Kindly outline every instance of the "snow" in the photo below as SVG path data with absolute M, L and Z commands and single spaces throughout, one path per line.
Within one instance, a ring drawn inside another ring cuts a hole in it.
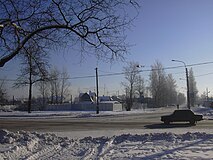
M 26 159 L 30 160 L 37 159 L 98 159 L 146 159 L 209 159 L 213 158 L 213 134 L 199 133 L 201 132 L 192 133 L 188 132 L 184 134 L 164 133 L 154 133 L 138 135 L 136 134 L 124 134 L 107 137 L 104 136 L 95 138 L 91 137 L 87 137 L 80 139 L 72 139 L 65 137 L 60 137 L 54 134 L 21 131 L 17 132 L 10 132 L 6 130 L 0 130 L 1 149 L 0 150 L 0 159 Z
M 75 160 L 80 159 L 96 159 L 100 160 L 109 159 L 122 159 L 126 160 L 131 159 L 138 160 L 163 159 L 167 160 L 174 159 L 188 160 L 195 159 L 213 159 L 213 132 L 209 129 L 199 129 L 199 131 L 188 128 L 186 133 L 182 128 L 176 128 L 168 130 L 166 129 L 146 130 L 112 130 L 86 131 L 64 132 L 46 133 L 22 131 L 12 132 L 4 129 L 0 129 L 0 160 L 9 159 L 13 160 L 20 159 L 34 160 L 41 159 L 61 159 L 59 160 L 71 159 Z M 0 118 L 7 118 L 13 117 L 17 118 L 51 118 L 71 116 L 77 118 L 85 117 L 112 116 L 116 116 L 122 114 L 131 114 L 140 113 L 136 110 L 131 112 L 100 112 L 99 116 L 92 112 L 34 112 L 31 114 L 20 112 L 0 112 Z M 209 108 L 200 107 L 198 108 L 193 108 L 194 112 L 199 114 L 203 114 L 205 119 L 213 119 L 213 110 Z M 155 112 L 155 110 L 147 110 L 145 111 L 141 110 L 140 112 Z M 157 112 L 162 111 L 159 108 Z M 84 135 L 93 135 L 88 137 Z
M 11 117 L 16 118 L 39 118 L 37 119 L 46 118 L 44 119 L 48 118 L 63 117 L 78 118 L 95 117 L 112 116 L 130 114 L 148 113 L 150 112 L 157 111 L 157 109 L 146 109 L 145 111 L 143 110 L 134 110 L 130 112 L 128 111 L 105 111 L 101 112 L 98 114 L 96 114 L 96 111 L 34 111 L 31 113 L 30 114 L 26 112 L 17 111 L 9 112 L 0 112 L 0 118 L 7 118 Z M 159 108 L 158 110 L 160 110 Z

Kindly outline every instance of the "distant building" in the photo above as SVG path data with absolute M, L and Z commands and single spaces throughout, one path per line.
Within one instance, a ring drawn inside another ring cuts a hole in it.
M 111 97 L 109 96 L 103 96 L 105 95 L 101 96 L 100 95 L 99 100 L 100 102 L 107 101 L 113 101 Z
M 89 91 L 89 92 L 84 93 L 80 93 L 79 96 L 79 103 L 95 103 L 96 101 L 96 93 L 94 92 Z
M 119 104 L 120 102 L 116 100 L 109 96 L 103 96 L 105 95 L 99 97 L 99 102 L 102 103 L 108 103 Z
M 110 98 L 114 101 L 117 101 L 121 103 L 122 103 L 122 99 L 117 96 L 113 96 Z
M 213 108 L 213 99 L 209 99 L 204 101 L 203 102 L 203 106 L 208 107 L 209 107 Z

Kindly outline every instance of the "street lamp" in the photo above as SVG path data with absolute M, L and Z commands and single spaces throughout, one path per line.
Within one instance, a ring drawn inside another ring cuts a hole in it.
M 171 61 L 183 63 L 185 68 L 186 73 L 186 77 L 187 91 L 187 106 L 189 110 L 190 108 L 190 102 L 189 89 L 189 83 L 188 74 L 188 70 L 184 61 L 177 60 L 173 60 Z

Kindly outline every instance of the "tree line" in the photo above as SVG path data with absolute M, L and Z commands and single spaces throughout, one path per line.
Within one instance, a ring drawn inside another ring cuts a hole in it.
M 149 95 L 145 95 L 145 91 L 148 89 L 149 92 L 152 99 L 153 106 L 158 107 L 164 107 L 168 105 L 180 105 L 184 103 L 185 103 L 186 98 L 184 94 L 177 91 L 177 86 L 176 81 L 173 76 L 172 74 L 166 74 L 166 73 L 162 64 L 158 61 L 156 61 L 151 67 L 151 72 L 150 72 L 148 84 L 145 85 L 144 79 L 140 74 L 140 69 L 138 63 L 134 62 L 129 62 L 128 65 L 123 68 L 123 71 L 125 75 L 125 81 L 121 83 L 126 92 L 127 107 L 126 109 L 130 111 L 133 105 L 134 97 L 138 97 L 139 96 L 141 98 Z M 191 106 L 195 105 L 198 98 L 197 92 L 198 94 L 198 92 L 195 79 L 192 68 L 190 68 L 189 75 L 189 84 Z
M 140 71 L 142 69 L 138 63 L 134 62 L 129 62 L 127 66 L 123 67 L 123 70 L 125 81 L 121 82 L 121 83 L 125 90 L 125 94 L 124 98 L 126 101 L 127 106 L 126 109 L 130 111 L 133 105 L 135 97 L 140 99 L 146 97 L 151 97 L 152 99 L 153 107 L 164 107 L 168 105 L 180 105 L 185 103 L 186 99 L 185 95 L 177 91 L 177 85 L 175 80 L 172 74 L 166 74 L 163 65 L 157 60 L 151 67 L 151 69 L 148 82 L 145 82 L 144 78 L 141 76 Z M 14 82 L 14 87 L 21 88 L 19 87 L 28 86 L 29 90 L 28 99 L 28 112 L 31 112 L 31 105 L 33 89 L 33 85 L 36 87 L 40 95 L 42 101 L 41 106 L 43 106 L 48 103 L 52 104 L 56 104 L 63 103 L 65 97 L 69 96 L 70 84 L 69 79 L 70 77 L 65 68 L 61 71 L 56 68 L 57 67 L 52 68 L 48 67 L 47 63 L 44 58 L 46 56 L 42 56 L 34 57 L 33 53 L 37 53 L 35 55 L 39 55 L 33 48 L 29 48 L 28 51 L 33 50 L 31 54 L 29 52 L 23 55 L 23 61 L 22 66 L 20 70 L 20 74 L 17 78 L 15 84 Z M 190 68 L 189 73 L 189 82 L 190 98 L 191 106 L 194 106 L 198 100 L 198 92 L 194 75 L 192 68 Z M 1 98 L 1 102 L 6 99 L 6 91 L 4 85 L 4 81 L 2 81 L 0 87 Z M 148 91 L 151 94 L 147 94 Z M 43 59 L 40 58 L 43 57 Z

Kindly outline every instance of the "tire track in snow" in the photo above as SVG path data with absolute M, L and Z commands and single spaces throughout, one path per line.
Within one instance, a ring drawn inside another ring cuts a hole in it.
M 73 148 L 73 147 L 75 143 L 76 142 L 71 141 L 67 142 L 67 143 L 63 145 L 59 143 L 55 145 L 51 146 L 45 147 L 41 145 L 40 148 L 45 148 L 42 150 L 34 152 L 36 154 L 31 155 L 27 158 L 26 158 L 27 160 L 42 159 L 46 159 L 51 158 L 56 159 L 60 159 L 61 155 L 64 155 L 64 153 L 69 152 L 70 152 L 69 149 Z
M 86 151 L 86 155 L 82 158 L 85 160 L 92 159 L 98 159 L 103 160 L 105 155 L 109 152 L 109 149 L 110 151 L 115 138 L 113 137 L 109 139 L 107 138 L 108 139 L 103 138 L 103 139 L 101 138 L 98 140 L 102 141 L 94 146 L 92 147 L 94 148 L 90 148 Z
M 111 138 L 107 141 L 105 143 L 102 147 L 98 155 L 100 158 L 102 160 L 104 157 L 109 151 L 110 149 L 111 151 L 112 145 L 113 143 L 115 138 L 113 137 Z
M 61 146 L 59 145 L 52 145 L 54 146 L 49 146 L 45 148 L 42 147 L 43 149 L 39 151 L 34 154 L 29 156 L 30 157 L 26 157 L 26 160 L 30 160 L 41 159 L 47 159 L 51 157 L 52 157 L 59 152 L 60 152 L 61 148 Z
M 97 154 L 95 146 L 94 148 L 89 149 L 86 151 L 86 155 L 82 157 L 83 160 L 94 159 L 96 159 L 96 154 Z M 88 152 L 90 153 L 87 153 Z

